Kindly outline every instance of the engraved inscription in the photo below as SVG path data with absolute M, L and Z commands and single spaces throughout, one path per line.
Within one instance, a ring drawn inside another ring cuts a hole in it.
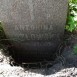
M 31 25 L 27 25 L 21 26 L 23 25 L 17 25 L 16 27 L 15 25 L 15 30 L 19 30 L 23 31 L 26 30 L 24 31 L 29 30 L 53 30 L 53 29 L 52 25 L 41 25 L 37 26 Z
M 23 26 L 21 25 L 17 25 L 19 26 L 15 26 L 15 31 L 20 31 L 19 35 L 17 32 L 18 35 L 15 34 L 13 37 L 19 36 L 17 37 L 22 38 L 23 38 L 27 40 L 51 40 L 54 36 L 54 34 L 52 34 L 53 26 L 51 25 L 39 25 L 41 26 L 28 25 Z
M 54 34 L 48 33 L 36 34 L 25 34 L 19 33 L 21 34 L 16 35 L 18 34 L 11 34 L 13 35 L 12 38 L 16 38 L 15 37 L 17 38 L 18 36 L 18 39 L 25 40 L 26 41 L 30 40 L 41 41 L 41 40 L 45 41 L 50 40 L 54 40 L 55 36 L 57 39 L 59 36 L 59 34 Z M 7 35 L 10 36 L 12 35 Z

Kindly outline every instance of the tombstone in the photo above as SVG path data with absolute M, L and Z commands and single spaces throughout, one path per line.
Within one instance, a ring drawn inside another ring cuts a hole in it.
M 64 33 L 64 29 L 66 21 L 67 13 L 68 4 L 68 0 L 0 0 L 0 21 L 4 22 L 3 23 L 3 28 L 5 32 L 7 39 L 9 40 L 13 47 L 13 51 L 11 50 L 10 52 L 14 58 L 15 58 L 20 61 L 25 62 L 41 61 L 48 60 L 53 60 L 55 58 L 55 54 L 57 51 L 58 47 L 60 44 Z

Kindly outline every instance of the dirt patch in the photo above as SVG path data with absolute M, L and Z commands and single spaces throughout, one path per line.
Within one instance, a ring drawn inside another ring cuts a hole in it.
M 76 77 L 77 75 L 77 55 L 74 54 L 73 50 L 73 46 L 77 44 L 77 35 L 71 35 L 67 40 L 68 44 L 67 42 L 67 46 L 66 44 L 63 50 L 62 55 L 57 57 L 56 61 L 53 66 L 49 68 L 45 68 L 31 69 L 23 68 L 20 66 L 11 66 L 10 63 L 10 57 L 3 55 L 5 54 L 1 52 L 3 52 L 2 48 L 0 51 L 0 77 Z

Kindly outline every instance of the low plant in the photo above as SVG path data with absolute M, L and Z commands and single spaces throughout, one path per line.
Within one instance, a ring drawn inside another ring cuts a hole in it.
M 68 11 L 67 20 L 65 29 L 70 32 L 72 32 L 76 30 L 77 30 L 77 0 L 69 0 L 69 4 Z

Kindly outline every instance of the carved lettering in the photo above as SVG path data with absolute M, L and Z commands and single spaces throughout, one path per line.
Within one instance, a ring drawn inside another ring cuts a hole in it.
M 21 33 L 17 34 L 19 33 L 13 34 L 9 33 L 8 36 L 9 36 L 12 38 L 16 38 L 22 40 L 28 41 L 28 40 L 41 41 L 41 40 L 44 41 L 50 40 L 54 40 L 55 37 L 59 39 L 59 34 L 54 34 L 47 32 L 49 33 Z M 13 36 L 11 36 L 11 35 L 12 35 Z
M 37 24 L 37 26 L 31 25 L 32 26 L 28 25 L 23 26 L 21 25 L 17 26 L 16 24 L 15 29 L 15 30 L 19 30 L 23 31 L 26 30 L 24 31 L 29 30 L 35 30 L 33 31 L 38 30 L 43 30 L 41 31 L 46 30 L 53 30 L 53 29 L 52 25 L 42 25 L 38 26 Z

